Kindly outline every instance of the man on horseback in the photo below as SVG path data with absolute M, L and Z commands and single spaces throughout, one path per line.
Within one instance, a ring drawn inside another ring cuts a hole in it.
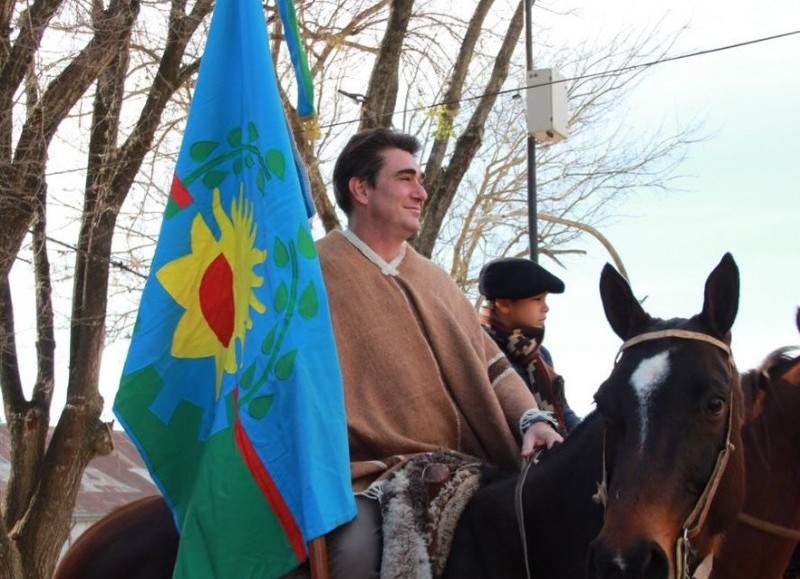
M 479 290 L 486 300 L 481 309 L 481 322 L 487 332 L 511 361 L 512 365 L 534 394 L 539 408 L 551 412 L 558 422 L 560 434 L 567 435 L 581 420 L 569 406 L 565 394 L 563 377 L 555 372 L 550 352 L 542 345 L 545 331 L 545 321 L 549 308 L 547 301 L 548 293 L 562 293 L 565 287 L 563 281 L 532 260 L 521 258 L 500 258 L 487 263 L 481 270 L 479 278 Z
M 331 577 L 355 579 L 379 577 L 382 539 L 380 505 L 381 477 L 413 456 L 442 449 L 455 450 L 498 465 L 516 467 L 538 447 L 550 447 L 563 439 L 553 428 L 549 414 L 538 409 L 536 401 L 492 339 L 483 330 L 469 301 L 443 270 L 415 251 L 406 241 L 419 230 L 421 210 L 427 197 L 421 170 L 415 158 L 420 146 L 415 137 L 379 127 L 352 136 L 336 162 L 333 178 L 336 202 L 348 217 L 348 230 L 332 232 L 317 243 L 344 381 L 353 486 L 357 496 L 358 515 L 354 521 L 335 530 L 328 538 Z M 302 568 L 289 577 L 304 577 Z

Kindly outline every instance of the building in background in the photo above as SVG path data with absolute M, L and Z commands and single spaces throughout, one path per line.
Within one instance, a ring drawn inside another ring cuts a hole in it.
M 114 450 L 109 455 L 93 459 L 84 472 L 73 516 L 73 522 L 69 538 L 62 551 L 66 550 L 88 527 L 116 508 L 141 498 L 158 493 L 138 452 L 126 434 L 122 431 L 113 430 Z M 0 428 L 0 495 L 4 493 L 10 474 L 10 439 L 7 427 L 4 423 Z

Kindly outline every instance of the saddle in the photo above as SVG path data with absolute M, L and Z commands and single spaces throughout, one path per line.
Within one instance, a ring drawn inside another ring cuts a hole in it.
M 381 504 L 383 520 L 383 547 L 381 571 L 381 579 L 436 579 L 443 573 L 458 520 L 471 495 L 479 488 L 481 480 L 480 463 L 473 457 L 453 451 L 443 450 L 413 457 L 394 472 L 384 483 Z

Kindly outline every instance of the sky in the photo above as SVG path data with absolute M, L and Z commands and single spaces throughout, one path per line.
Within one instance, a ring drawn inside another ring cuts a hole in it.
M 645 299 L 645 310 L 658 317 L 688 317 L 701 311 L 704 280 L 726 252 L 731 252 L 741 271 L 741 294 L 739 313 L 733 328 L 733 352 L 740 370 L 756 366 L 773 348 L 800 344 L 793 318 L 800 303 L 800 77 L 800 34 L 653 66 L 627 98 L 619 125 L 655 131 L 665 123 L 681 126 L 700 120 L 708 138 L 691 148 L 679 171 L 683 176 L 670 191 L 636 191 L 601 227 L 625 264 L 634 294 Z M 674 0 L 664 5 L 638 0 L 550 0 L 561 12 L 546 24 L 552 42 L 564 44 L 601 41 L 622 31 L 662 29 L 666 33 L 687 26 L 670 53 L 677 56 L 800 30 L 800 4 L 795 0 L 768 0 L 758 3 L 732 3 L 719 0 Z M 598 242 L 587 237 L 578 244 L 587 254 L 564 258 L 564 269 L 542 257 L 542 264 L 565 280 L 566 293 L 551 296 L 545 343 L 554 357 L 556 370 L 565 377 L 569 402 L 582 416 L 591 410 L 593 393 L 610 371 L 621 340 L 614 335 L 604 317 L 598 289 L 600 271 L 610 257 Z M 101 392 L 106 401 L 104 419 L 113 419 L 111 409 L 128 343 L 122 340 L 107 346 L 101 366 Z M 54 420 L 64 402 L 64 374 L 60 372 L 54 400 Z M 12 269 L 12 289 L 30 287 L 30 277 Z M 63 346 L 56 354 L 65 365 L 69 347 Z M 533 19 L 546 18 L 547 12 L 534 6 Z
M 663 318 L 688 317 L 701 311 L 705 279 L 726 252 L 731 252 L 740 269 L 741 293 L 738 317 L 733 327 L 733 353 L 740 371 L 756 366 L 776 347 L 800 344 L 800 335 L 793 321 L 800 301 L 800 34 L 658 65 L 651 68 L 640 85 L 629 95 L 624 122 L 656 130 L 663 122 L 689 123 L 700 119 L 708 139 L 691 147 L 678 172 L 685 176 L 668 192 L 639 191 L 625 202 L 602 229 L 621 256 L 633 291 L 650 314 Z M 687 26 L 670 52 L 676 56 L 800 30 L 800 5 L 796 1 L 770 0 L 759 3 L 677 0 L 655 7 L 655 3 L 623 0 L 590 1 L 564 3 L 575 8 L 566 36 L 577 42 L 630 27 L 647 29 L 660 24 L 667 30 Z M 593 409 L 593 394 L 610 371 L 621 341 L 611 330 L 604 316 L 598 290 L 600 271 L 610 257 L 598 242 L 586 237 L 580 244 L 587 256 L 566 259 L 566 270 L 543 257 L 540 263 L 564 279 L 567 292 L 550 297 L 545 343 L 554 357 L 556 370 L 565 377 L 568 399 L 579 415 Z

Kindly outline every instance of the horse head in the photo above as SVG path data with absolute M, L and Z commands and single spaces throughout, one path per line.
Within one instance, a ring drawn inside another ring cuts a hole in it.
M 800 477 L 800 454 L 796 445 L 800 437 L 800 425 L 797 420 L 800 409 L 800 347 L 784 347 L 775 350 L 766 357 L 759 367 L 743 373 L 740 378 L 744 397 L 745 417 L 741 432 L 746 470 L 746 497 L 737 523 L 726 532 L 720 550 L 714 558 L 712 579 L 731 579 L 741 577 L 752 579 L 781 577 L 800 538 L 800 497 L 795 486 Z M 800 309 L 796 321 L 800 331 Z
M 624 342 L 612 373 L 595 395 L 596 405 L 605 422 L 604 459 L 604 479 L 599 486 L 598 499 L 605 503 L 605 522 L 599 535 L 591 544 L 587 562 L 589 578 L 680 579 L 715 549 L 722 531 L 734 521 L 743 499 L 744 473 L 740 447 L 741 401 L 737 376 L 729 348 L 731 329 L 738 309 L 739 287 L 738 267 L 727 253 L 706 280 L 703 311 L 694 317 L 665 320 L 649 316 L 635 298 L 626 280 L 608 264 L 602 272 L 600 286 L 603 305 L 610 326 Z

